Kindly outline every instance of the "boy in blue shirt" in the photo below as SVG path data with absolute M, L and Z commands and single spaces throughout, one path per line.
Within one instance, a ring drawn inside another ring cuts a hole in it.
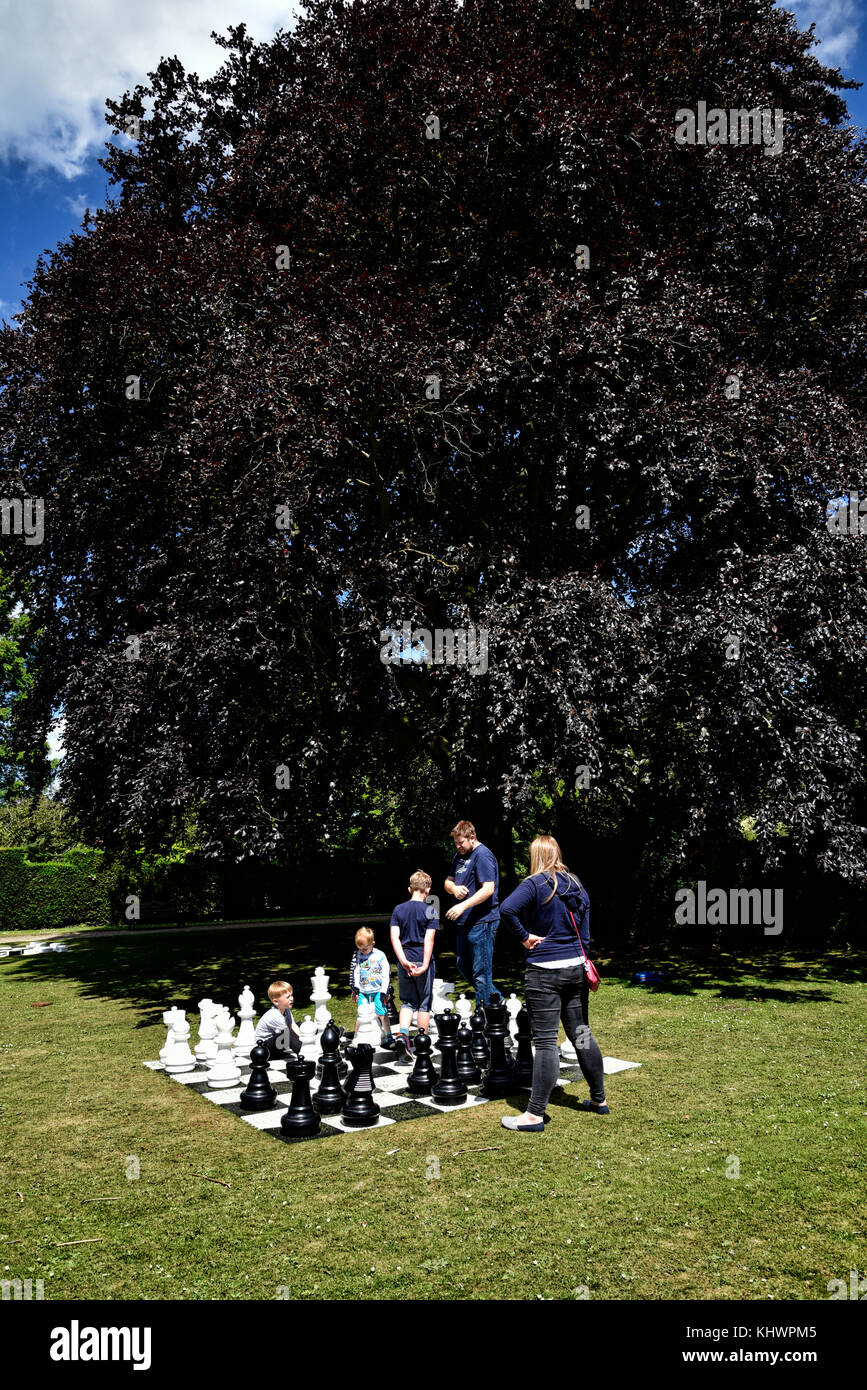
M 392 914 L 390 929 L 392 945 L 398 961 L 398 981 L 401 1005 L 399 1018 L 398 1059 L 407 1060 L 412 1056 L 409 1029 L 413 1011 L 417 1010 L 419 1031 L 428 1033 L 435 972 L 433 952 L 436 933 L 440 925 L 433 908 L 426 905 L 432 882 L 430 876 L 419 870 L 409 880 L 410 900 L 396 906 Z

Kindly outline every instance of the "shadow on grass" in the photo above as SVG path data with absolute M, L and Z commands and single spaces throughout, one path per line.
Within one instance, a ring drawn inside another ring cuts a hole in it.
M 200 998 L 210 997 L 237 1012 L 239 992 L 248 983 L 256 997 L 258 1014 L 267 1006 L 266 988 L 273 979 L 286 978 L 294 985 L 297 1017 L 310 1010 L 310 977 L 318 964 L 330 975 L 329 991 L 335 1003 L 349 999 L 348 969 L 354 943 L 352 930 L 344 926 L 290 927 L 286 925 L 171 936 L 116 938 L 103 942 L 97 937 L 71 942 L 66 952 L 10 959 L 4 972 L 8 983 L 40 981 L 48 992 L 53 981 L 75 981 L 83 998 L 125 1000 L 141 1015 L 137 1027 L 151 1026 L 171 1004 L 184 1007 L 188 1014 L 196 1014 Z M 737 955 L 700 947 L 661 950 L 651 956 L 652 968 L 669 971 L 668 979 L 658 984 L 633 986 L 632 991 L 672 997 L 705 993 L 726 1001 L 826 1002 L 834 997 L 827 986 L 867 979 L 867 952 L 832 951 L 812 960 L 783 953 L 772 941 L 756 949 L 754 936 L 748 953 Z M 525 951 L 502 925 L 496 941 L 494 980 L 501 991 L 523 995 Z M 635 970 L 649 968 L 647 951 L 597 956 L 604 987 L 606 981 L 628 986 Z M 455 982 L 455 997 L 467 988 L 456 970 L 454 930 L 446 926 L 437 938 L 437 975 Z M 379 932 L 378 945 L 388 947 L 387 933 Z

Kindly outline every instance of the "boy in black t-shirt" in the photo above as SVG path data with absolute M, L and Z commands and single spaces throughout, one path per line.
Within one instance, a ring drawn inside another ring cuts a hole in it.
M 398 963 L 398 980 L 401 1004 L 400 1013 L 400 1031 L 397 1037 L 398 1056 L 408 1060 L 412 1055 L 409 1032 L 413 1010 L 417 1010 L 419 1031 L 428 1032 L 435 973 L 433 950 L 436 932 L 440 926 L 434 907 L 425 905 L 432 883 L 430 876 L 419 870 L 409 880 L 410 900 L 399 905 L 393 910 L 390 927 L 391 940 Z

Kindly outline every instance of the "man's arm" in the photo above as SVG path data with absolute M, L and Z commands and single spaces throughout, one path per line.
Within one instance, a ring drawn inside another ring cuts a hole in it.
M 495 889 L 495 881 L 485 881 L 472 896 L 464 898 L 459 904 L 448 911 L 446 915 L 450 920 L 457 920 L 467 910 L 473 906 L 484 902 L 493 896 Z

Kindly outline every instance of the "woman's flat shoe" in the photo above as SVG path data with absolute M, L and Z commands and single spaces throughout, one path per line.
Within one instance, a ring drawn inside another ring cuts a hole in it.
M 544 1122 L 532 1125 L 521 1125 L 518 1121 L 518 1117 L 506 1116 L 501 1119 L 501 1125 L 507 1129 L 519 1132 L 544 1132 Z
M 585 1100 L 580 1103 L 579 1108 L 599 1114 L 610 1114 L 610 1109 L 607 1103 L 601 1105 L 597 1105 L 589 1100 Z

